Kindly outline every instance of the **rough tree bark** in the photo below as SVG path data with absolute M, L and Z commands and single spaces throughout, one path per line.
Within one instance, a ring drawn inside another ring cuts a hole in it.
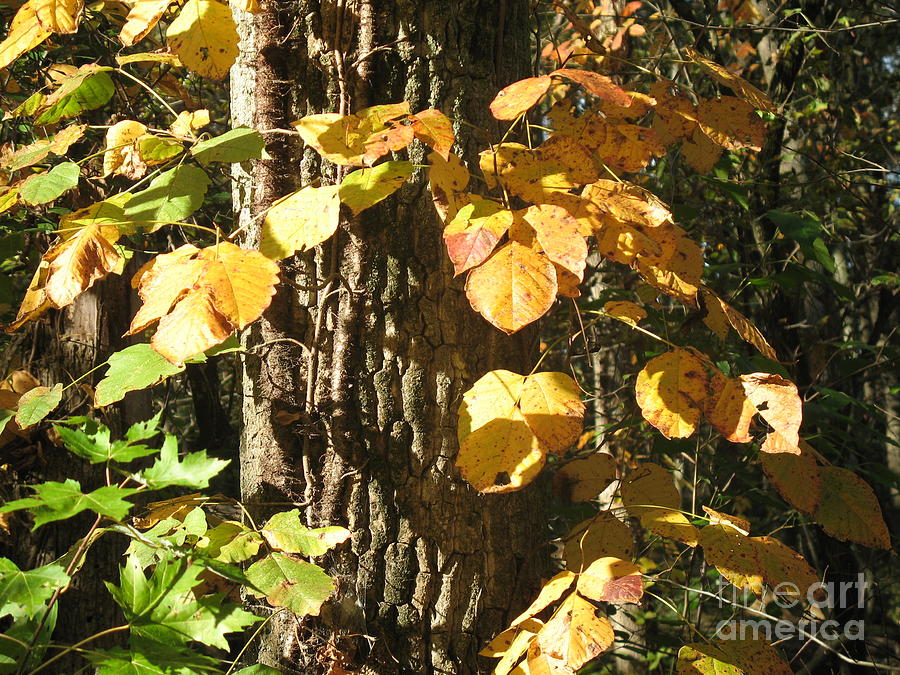
M 245 335 L 243 431 L 241 452 L 242 494 L 259 516 L 302 503 L 309 526 L 340 524 L 352 530 L 352 540 L 325 562 L 338 581 L 336 597 L 315 621 L 276 617 L 255 658 L 290 672 L 324 672 L 337 665 L 372 673 L 470 673 L 485 668 L 476 651 L 531 599 L 548 560 L 538 486 L 507 496 L 481 496 L 463 482 L 454 466 L 456 413 L 462 392 L 487 370 L 499 367 L 528 372 L 533 362 L 534 334 L 505 338 L 469 309 L 459 280 L 453 280 L 422 171 L 393 199 L 344 224 L 335 238 L 313 252 L 283 260 L 281 288 L 263 319 Z M 499 138 L 486 104 L 500 87 L 529 73 L 528 20 L 526 0 L 335 0 L 274 0 L 253 17 L 240 13 L 241 56 L 232 76 L 233 122 L 266 130 L 283 129 L 304 114 L 357 110 L 368 105 L 409 101 L 414 112 L 435 106 L 456 120 L 459 150 L 469 162 L 487 143 L 486 129 Z M 277 198 L 311 181 L 335 182 L 342 174 L 288 134 L 268 133 L 268 159 L 236 171 L 236 200 L 249 247 L 258 243 L 259 214 Z M 419 165 L 427 162 L 425 150 L 414 146 L 409 158 Z

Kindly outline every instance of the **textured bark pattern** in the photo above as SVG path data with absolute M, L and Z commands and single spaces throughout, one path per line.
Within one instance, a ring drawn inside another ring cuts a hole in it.
M 336 660 L 365 672 L 478 672 L 477 651 L 536 590 L 547 556 L 537 487 L 507 496 L 480 496 L 461 480 L 454 466 L 456 411 L 463 391 L 489 368 L 530 369 L 534 335 L 505 338 L 469 309 L 459 280 L 453 279 L 422 172 L 395 198 L 348 224 L 316 253 L 285 261 L 281 291 L 262 322 L 248 333 L 242 459 L 244 500 L 255 502 L 312 500 L 306 512 L 311 525 L 342 524 L 354 531 L 352 541 L 326 562 L 338 581 L 338 594 L 316 621 L 280 622 L 262 647 L 261 660 L 299 673 L 325 672 Z M 526 3 L 465 0 L 431 2 L 270 3 L 246 31 L 234 89 L 237 121 L 253 122 L 258 129 L 281 128 L 304 114 L 338 110 L 343 92 L 351 108 L 407 100 L 415 111 L 430 107 L 496 131 L 486 112 L 494 91 L 527 73 L 528 48 Z M 291 137 L 273 134 L 268 150 L 273 159 L 258 163 L 239 185 L 245 223 L 274 199 L 318 177 L 333 181 L 336 173 Z M 470 161 L 487 140 L 469 127 L 457 128 L 463 151 Z M 281 409 L 302 414 L 298 423 L 280 427 L 273 418 Z M 422 148 L 413 148 L 409 157 L 418 164 L 426 162 Z M 393 46 L 357 61 L 373 48 L 396 41 Z M 250 225 L 247 243 L 252 246 L 259 231 Z

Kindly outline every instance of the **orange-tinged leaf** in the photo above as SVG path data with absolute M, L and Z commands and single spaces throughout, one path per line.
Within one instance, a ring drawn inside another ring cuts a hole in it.
M 778 375 L 766 373 L 753 373 L 740 376 L 746 396 L 755 407 L 763 419 L 782 436 L 788 445 L 796 447 L 799 443 L 799 430 L 802 419 L 802 403 L 795 384 Z
M 692 101 L 680 91 L 675 83 L 667 80 L 659 80 L 652 86 L 649 93 L 657 102 L 652 127 L 657 133 L 661 142 L 666 146 L 688 138 L 698 129 L 696 118 L 696 110 Z
M 630 527 L 608 511 L 601 511 L 596 516 L 577 525 L 566 538 L 563 555 L 568 569 L 575 571 L 581 571 L 593 561 L 606 556 L 627 559 L 632 557 L 634 550 L 634 538 Z
M 576 582 L 576 574 L 569 571 L 564 571 L 557 574 L 543 585 L 538 596 L 531 604 L 528 608 L 512 621 L 510 625 L 514 627 L 531 618 L 538 614 L 561 597 L 563 593 L 569 589 Z
M 141 157 L 137 142 L 137 140 L 147 132 L 147 126 L 139 122 L 131 120 L 123 120 L 111 126 L 106 132 L 106 150 L 103 157 L 103 177 L 118 173 L 136 181 L 145 173 L 147 166 Z
M 656 241 L 661 243 L 662 253 L 658 256 L 637 257 L 634 266 L 646 281 L 665 293 L 691 306 L 696 305 L 696 297 L 700 286 L 704 263 L 701 248 L 676 224 L 644 231 Z
M 540 372 L 528 376 L 525 380 L 519 397 L 519 406 L 526 422 L 543 447 L 554 453 L 562 453 L 577 441 L 583 428 L 585 407 L 581 400 L 581 392 L 576 382 L 568 374 L 557 372 Z
M 38 45 L 51 35 L 50 31 L 41 26 L 38 20 L 35 8 L 30 1 L 23 4 L 11 21 L 7 35 L 0 45 L 0 69 L 5 68 L 22 55 Z
M 466 284 L 466 293 L 472 307 L 494 326 L 507 333 L 514 333 L 544 315 L 553 305 L 557 292 L 556 274 L 552 262 L 545 256 L 515 241 L 511 241 L 495 251 L 487 261 L 470 272 Z
M 706 311 L 704 321 L 721 339 L 725 339 L 730 327 L 734 328 L 741 338 L 758 349 L 763 355 L 772 360 L 777 360 L 777 354 L 756 326 L 742 314 L 733 308 L 707 287 L 702 287 L 698 297 L 702 300 L 701 308 Z
M 583 277 L 588 251 L 585 238 L 581 233 L 581 225 L 562 207 L 549 204 L 541 204 L 532 206 L 519 212 L 524 220 L 535 230 L 537 240 L 549 259 L 574 274 L 580 281 Z
M 576 298 L 581 296 L 580 285 L 582 279 L 567 269 L 554 262 L 554 267 L 556 271 L 557 281 L 557 293 L 559 297 Z
M 629 325 L 635 326 L 643 319 L 647 317 L 647 312 L 639 305 L 630 301 L 609 301 L 604 304 L 603 311 L 607 314 Z
M 665 146 L 660 140 L 656 131 L 650 128 L 629 124 L 607 124 L 605 136 L 600 144 L 592 147 L 595 154 L 605 165 L 615 173 L 632 173 L 640 171 L 645 168 L 653 157 L 662 157 L 665 153 Z
M 644 527 L 660 535 L 675 539 L 691 546 L 696 546 L 699 532 L 680 511 L 681 505 L 681 496 L 672 481 L 672 475 L 660 466 L 650 463 L 643 463 L 628 475 L 624 481 L 620 491 L 623 502 L 630 515 L 638 518 Z
M 849 541 L 876 548 L 891 550 L 891 539 L 881 511 L 878 499 L 870 486 L 856 474 L 840 467 L 828 466 L 819 468 L 822 484 L 820 500 L 813 517 L 829 535 L 843 541 Z
M 733 150 L 748 148 L 759 151 L 765 141 L 766 129 L 765 123 L 758 115 L 753 106 L 735 97 L 723 97 L 716 99 L 705 99 L 697 106 L 697 117 L 700 128 L 713 142 L 726 149 Z
M 77 32 L 78 27 L 84 6 L 84 0 L 30 0 L 35 12 L 38 22 L 43 29 L 59 34 L 69 34 Z
M 121 30 L 119 37 L 124 46 L 129 47 L 143 39 L 156 25 L 170 4 L 172 0 L 138 0 L 134 4 L 126 17 L 126 21 Z
M 704 364 L 692 353 L 685 349 L 676 349 L 651 359 L 637 376 L 635 388 L 637 401 L 644 418 L 668 438 L 687 438 L 696 430 L 707 393 L 707 376 Z
M 516 629 L 510 629 L 516 632 L 501 659 L 494 668 L 493 675 L 519 675 L 521 671 L 516 664 L 535 639 L 537 634 L 544 624 L 534 618 L 526 621 Z M 505 635 L 505 631 L 496 640 Z M 498 652 L 495 656 L 502 656 Z M 482 655 L 492 655 L 485 654 L 483 649 Z
M 459 209 L 470 201 L 460 194 L 466 189 L 470 179 L 469 173 L 458 156 L 451 153 L 447 161 L 436 152 L 431 152 L 428 157 L 429 165 L 428 178 L 432 194 L 432 199 L 439 217 L 446 223 L 455 217 Z
M 52 304 L 48 298 L 44 287 L 49 269 L 49 263 L 43 259 L 39 264 L 26 291 L 15 320 L 4 329 L 9 333 L 16 331 L 25 324 L 38 318 L 51 308 Z
M 267 213 L 261 230 L 260 249 L 263 254 L 272 259 L 283 259 L 299 251 L 310 249 L 327 240 L 336 232 L 340 221 L 340 186 L 330 185 L 321 187 L 307 186 L 275 202 Z
M 497 120 L 513 120 L 536 104 L 547 92 L 552 83 L 551 76 L 532 77 L 517 81 L 500 90 L 490 104 L 491 113 Z
M 577 592 L 589 599 L 600 602 L 609 602 L 615 604 L 638 603 L 643 594 L 641 573 L 638 566 L 629 561 L 613 557 L 604 557 L 594 561 L 577 577 Z
M 818 581 L 818 577 L 803 557 L 781 542 L 771 537 L 748 537 L 733 527 L 722 524 L 710 524 L 701 530 L 699 543 L 703 547 L 706 560 L 713 565 L 737 588 L 746 588 L 759 596 L 762 592 L 764 583 L 792 597 L 803 597 L 811 586 Z
M 763 470 L 782 497 L 790 504 L 799 510 L 810 514 L 814 512 L 820 500 L 822 482 L 818 465 L 812 453 L 801 443 L 799 447 L 800 453 L 771 452 L 770 438 L 775 437 L 772 442 L 779 444 L 784 442 L 777 432 L 771 432 L 767 438 L 761 449 L 760 459 Z
M 649 95 L 638 92 L 630 91 L 626 91 L 627 96 L 631 99 L 631 105 L 627 106 L 620 106 L 610 101 L 606 100 L 601 101 L 599 109 L 608 119 L 615 120 L 625 119 L 628 120 L 638 119 L 650 111 L 657 104 L 656 99 Z
M 179 113 L 177 119 L 170 125 L 169 129 L 174 135 L 191 139 L 196 137 L 195 131 L 207 126 L 210 122 L 210 115 L 208 110 L 203 109 L 192 111 L 183 111 Z
M 752 440 L 749 429 L 753 416 L 757 413 L 756 409 L 746 396 L 744 391 L 742 382 L 738 379 L 725 377 L 720 371 L 715 370 L 709 384 L 710 391 L 708 396 L 703 403 L 703 414 L 712 426 L 716 428 L 727 440 L 736 443 L 746 443 Z
M 151 342 L 153 348 L 172 363 L 179 364 L 221 342 L 236 329 L 241 329 L 259 317 L 269 304 L 277 283 L 278 265 L 258 251 L 242 249 L 229 242 L 223 242 L 201 250 L 188 244 L 171 253 L 158 256 L 140 270 L 133 281 L 144 304 L 135 316 L 127 334 L 135 334 L 158 320 L 159 324 Z
M 226 77 L 238 54 L 238 35 L 231 11 L 229 6 L 216 0 L 187 0 L 176 19 L 171 22 L 167 30 L 166 36 L 169 47 L 189 69 L 205 77 L 215 80 L 221 80 Z
M 574 502 L 588 501 L 597 497 L 616 479 L 617 473 L 615 460 L 610 454 L 598 452 L 585 457 L 566 463 L 554 475 L 555 491 L 565 499 Z
M 775 106 L 767 96 L 754 86 L 742 78 L 733 74 L 718 64 L 704 57 L 691 47 L 685 47 L 684 54 L 720 83 L 730 88 L 739 96 L 750 103 L 756 108 L 775 114 L 777 110 Z
M 114 270 L 121 257 L 113 245 L 120 238 L 117 228 L 94 223 L 79 230 L 72 236 L 54 246 L 45 254 L 44 259 L 50 263 L 45 286 L 46 297 L 55 307 L 60 308 L 71 304 L 75 298 L 109 273 Z
M 516 143 L 506 143 L 496 146 L 496 152 L 489 150 L 480 152 L 480 165 L 489 187 L 496 185 L 497 176 L 510 191 L 528 201 L 536 203 L 544 203 L 556 192 L 565 192 L 574 187 L 596 180 L 597 176 L 593 160 L 587 150 L 571 137 L 553 135 L 535 151 Z
M 493 200 L 484 199 L 475 201 L 461 208 L 444 230 L 443 237 L 450 258 L 454 266 L 454 273 L 458 275 L 484 262 L 491 254 L 502 236 L 506 233 L 513 221 L 513 213 Z
M 411 124 L 414 136 L 430 147 L 446 161 L 449 160 L 450 154 L 455 138 L 452 123 L 443 113 L 435 109 L 428 109 L 410 116 Z
M 745 640 L 725 639 L 707 643 L 695 643 L 686 645 L 680 648 L 676 665 L 676 675 L 791 675 L 793 671 L 770 643 L 764 640 Z
M 704 505 L 703 510 L 709 517 L 709 524 L 714 525 L 722 525 L 730 527 L 736 530 L 745 536 L 749 535 L 750 529 L 750 521 L 739 517 L 714 510 Z
M 463 477 L 477 490 L 487 493 L 501 493 L 520 489 L 532 481 L 541 470 L 546 460 L 546 454 L 523 418 L 517 407 L 509 418 L 495 418 L 465 437 L 460 446 L 456 462 Z
M 542 652 L 551 657 L 560 660 L 573 672 L 611 647 L 614 641 L 614 631 L 607 618 L 596 616 L 596 607 L 576 593 L 572 593 L 566 598 L 550 620 L 546 623 L 538 634 L 537 640 Z
M 621 222 L 651 228 L 655 228 L 673 224 L 672 213 L 668 206 L 653 193 L 632 183 L 601 179 L 593 183 L 585 190 L 584 195 L 603 211 Z
M 550 76 L 563 78 L 581 85 L 585 90 L 601 99 L 609 101 L 621 107 L 630 107 L 632 103 L 632 97 L 618 86 L 607 76 L 591 71 L 562 68 L 552 72 Z
M 681 153 L 688 165 L 698 173 L 705 174 L 712 170 L 722 153 L 722 148 L 706 135 L 700 128 L 696 127 L 690 136 L 685 139 L 681 147 Z

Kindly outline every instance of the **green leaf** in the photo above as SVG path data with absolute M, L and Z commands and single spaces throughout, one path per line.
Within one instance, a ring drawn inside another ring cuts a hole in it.
M 257 532 L 236 521 L 224 521 L 205 533 L 207 540 L 206 547 L 207 554 L 216 560 L 227 563 L 241 562 L 250 558 L 257 554 L 263 542 L 262 536 Z
M 108 369 L 105 376 L 96 386 L 94 400 L 96 406 L 103 407 L 123 399 L 127 393 L 153 386 L 174 375 L 184 371 L 186 366 L 172 364 L 146 343 L 132 345 L 111 355 L 108 361 Z
M 257 664 L 239 670 L 234 672 L 233 675 L 282 675 L 282 671 L 267 665 Z
M 802 252 L 809 258 L 818 261 L 828 272 L 833 273 L 835 269 L 835 262 L 821 236 L 825 231 L 818 217 L 807 211 L 795 213 L 772 209 L 765 214 L 772 222 L 776 224 L 783 234 L 799 244 Z
M 138 649 L 127 650 L 120 648 L 115 648 L 105 651 L 89 651 L 84 654 L 96 668 L 96 675 L 194 675 L 199 672 L 222 672 L 217 666 L 219 661 L 188 649 L 144 641 L 140 641 Z
M 2 433 L 5 429 L 10 420 L 14 419 L 16 413 L 13 411 L 7 410 L 3 409 L 5 410 L 0 410 L 0 433 Z
M 146 135 L 138 139 L 138 146 L 140 155 L 145 162 L 156 163 L 162 163 L 182 153 L 184 149 L 181 143 L 176 141 L 162 138 L 152 135 Z
M 262 136 L 258 131 L 244 127 L 239 127 L 231 130 L 219 136 L 201 142 L 192 148 L 191 153 L 201 164 L 208 164 L 212 162 L 222 162 L 233 163 L 262 158 L 265 142 Z
M 52 388 L 43 386 L 36 387 L 23 394 L 18 403 L 18 409 L 15 419 L 20 428 L 24 429 L 30 427 L 44 419 L 61 401 L 63 389 L 63 384 L 57 383 Z
M 229 464 L 230 460 L 223 460 L 207 457 L 205 450 L 186 454 L 183 460 L 179 462 L 177 443 L 176 438 L 167 434 L 159 456 L 153 466 L 136 475 L 137 479 L 142 481 L 152 488 L 157 489 L 174 485 L 192 488 L 207 488 L 210 479 L 219 473 Z
M 120 521 L 125 517 L 133 505 L 122 498 L 138 493 L 138 489 L 109 486 L 102 487 L 86 494 L 82 493 L 79 482 L 69 478 L 63 483 L 51 481 L 32 486 L 35 491 L 34 496 L 9 502 L 0 507 L 0 514 L 24 509 L 28 509 L 34 518 L 34 530 L 46 523 L 68 518 L 86 510 L 91 510 L 101 515 Z
M 24 617 L 34 617 L 45 609 L 45 604 L 57 589 L 64 588 L 69 582 L 70 578 L 60 564 L 50 564 L 31 570 L 21 571 L 15 563 L 6 558 L 0 558 L 0 617 L 10 615 L 15 618 Z
M 41 662 L 48 647 L 51 636 L 56 627 L 58 612 L 58 604 L 54 604 L 47 616 L 47 620 L 43 624 L 33 646 L 28 651 L 27 656 L 24 660 L 25 672 L 29 672 Z M 12 673 L 18 670 L 20 660 L 25 650 L 23 646 L 14 641 L 0 638 L 0 673 Z M 24 618 L 14 621 L 10 627 L 2 632 L 5 636 L 26 644 L 31 640 L 41 621 L 40 615 L 30 619 Z
M 354 214 L 358 214 L 362 211 L 385 199 L 396 191 L 414 171 L 414 165 L 407 161 L 388 161 L 373 167 L 356 170 L 348 174 L 341 183 L 339 191 L 339 197 L 342 203 L 348 206 Z
M 313 529 L 307 528 L 301 520 L 298 508 L 290 511 L 278 513 L 271 517 L 262 530 L 262 534 L 272 548 L 289 553 L 300 553 L 307 556 L 320 556 L 349 538 L 351 534 L 346 528 L 333 526 Z
M 192 589 L 200 583 L 199 576 L 205 567 L 183 559 L 167 558 L 158 563 L 148 580 L 135 556 L 129 556 L 124 567 L 120 569 L 121 587 L 106 583 L 116 602 L 121 606 L 130 624 L 133 636 L 165 644 L 185 644 L 190 641 L 198 641 L 210 646 L 229 649 L 225 634 L 242 630 L 261 619 L 232 603 L 225 602 L 222 593 L 195 598 Z
M 124 208 L 124 218 L 139 227 L 147 227 L 151 232 L 166 224 L 184 220 L 194 213 L 202 204 L 210 182 L 208 175 L 200 168 L 188 165 L 182 165 L 158 175 L 145 190 L 135 193 Z
M 78 72 L 64 79 L 58 89 L 49 96 L 45 97 L 38 107 L 41 112 L 35 120 L 35 125 L 48 125 L 79 114 L 84 111 L 98 108 L 104 105 L 114 94 L 114 84 L 107 71 L 113 69 L 91 65 L 80 68 Z
M 109 461 L 126 462 L 155 453 L 155 449 L 146 446 L 138 442 L 154 437 L 158 432 L 156 428 L 161 416 L 161 412 L 151 420 L 133 425 L 126 433 L 126 439 L 111 442 L 109 428 L 90 419 L 74 418 L 68 420 L 66 424 L 81 423 L 81 428 L 76 429 L 60 426 L 53 427 L 59 434 L 66 448 L 73 453 L 88 460 L 92 464 Z
M 26 204 L 34 205 L 47 203 L 59 198 L 63 193 L 77 186 L 80 175 L 80 168 L 77 164 L 70 162 L 64 162 L 55 166 L 45 173 L 33 175 L 26 179 L 19 187 L 19 195 Z
M 319 567 L 310 563 L 292 558 L 280 553 L 273 553 L 247 568 L 247 575 L 254 585 L 263 591 L 267 600 L 274 606 L 285 607 L 299 616 L 318 615 L 322 605 L 335 590 L 332 579 Z

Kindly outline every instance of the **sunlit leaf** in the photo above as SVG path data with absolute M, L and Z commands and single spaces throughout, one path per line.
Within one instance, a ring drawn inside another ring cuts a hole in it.
M 512 621 L 510 625 L 514 627 L 533 617 L 558 600 L 576 581 L 576 575 L 568 571 L 564 571 L 557 574 L 543 585 L 538 596 L 531 604 L 531 605 Z
M 578 576 L 577 589 L 580 594 L 589 599 L 600 602 L 609 602 L 615 604 L 638 603 L 643 595 L 643 585 L 640 571 L 637 565 L 625 560 L 614 557 L 603 557 L 593 562 Z
M 129 346 L 111 355 L 108 361 L 109 368 L 104 377 L 96 386 L 94 394 L 94 406 L 103 407 L 120 400 L 129 392 L 148 388 L 186 369 L 183 365 L 172 364 L 146 343 Z
M 456 276 L 483 263 L 491 254 L 502 236 L 507 232 L 514 218 L 513 213 L 495 201 L 487 199 L 480 199 L 462 207 L 456 214 L 444 230 L 443 237 Z
M 119 36 L 123 45 L 129 47 L 143 39 L 156 25 L 170 4 L 172 0 L 137 0 L 132 6 L 127 16 Z
M 111 126 L 106 132 L 106 150 L 103 157 L 103 177 L 113 174 L 120 174 L 135 181 L 144 175 L 147 167 L 141 156 L 136 141 L 147 132 L 147 126 L 142 123 L 132 120 L 123 120 Z
M 435 109 L 428 109 L 410 116 L 414 136 L 430 147 L 445 160 L 449 160 L 450 154 L 455 138 L 452 123 L 443 113 Z
M 346 175 L 342 181 L 338 192 L 340 201 L 348 207 L 356 215 L 364 210 L 385 199 L 399 189 L 412 174 L 414 170 L 413 163 L 405 161 L 387 161 L 370 168 L 358 169 Z
M 635 386 L 636 398 L 645 419 L 658 429 L 668 438 L 687 438 L 696 430 L 707 394 L 707 374 L 703 363 L 690 350 L 676 349 L 651 359 L 638 374 Z
M 202 204 L 210 182 L 208 175 L 198 167 L 185 164 L 164 172 L 152 180 L 146 189 L 134 193 L 125 208 L 124 217 L 136 227 L 144 227 L 152 232 L 167 224 L 182 221 L 194 213 Z
M 756 112 L 753 106 L 735 97 L 723 97 L 715 99 L 703 99 L 697 107 L 697 117 L 701 130 L 718 145 L 729 150 L 748 148 L 759 151 L 765 141 L 766 125 Z
M 794 671 L 778 654 L 774 647 L 767 640 L 749 640 L 723 639 L 707 643 L 695 643 L 686 645 L 680 648 L 676 665 L 676 675 L 790 675 Z
M 628 107 L 632 105 L 632 97 L 612 82 L 609 77 L 592 71 L 565 68 L 552 71 L 551 76 L 564 78 L 581 85 L 585 90 L 601 99 L 609 101 L 621 107 Z
M 681 496 L 673 483 L 672 475 L 660 466 L 650 463 L 643 463 L 625 477 L 620 490 L 622 499 L 630 515 L 638 518 L 643 526 L 660 535 L 675 539 L 690 546 L 695 546 L 699 534 L 697 530 L 681 512 Z
M 891 550 L 891 540 L 877 497 L 871 487 L 862 479 L 851 471 L 835 466 L 819 467 L 822 485 L 820 500 L 813 517 L 829 535 L 843 541 L 852 541 L 863 545 L 886 550 Z
M 778 375 L 766 373 L 753 373 L 740 376 L 746 397 L 755 407 L 763 419 L 776 431 L 781 435 L 790 446 L 797 446 L 799 442 L 799 430 L 802 419 L 802 403 L 795 384 Z
M 526 78 L 513 83 L 502 89 L 496 94 L 490 105 L 491 114 L 497 119 L 504 120 L 513 120 L 536 104 L 545 95 L 552 83 L 552 78 L 547 75 L 536 77 Z
M 187 0 L 177 18 L 169 24 L 166 35 L 169 47 L 189 69 L 205 77 L 215 80 L 221 80 L 227 75 L 238 54 L 238 35 L 231 11 L 229 6 L 216 0 Z
M 255 586 L 265 592 L 265 597 L 273 606 L 286 608 L 298 616 L 317 616 L 323 603 L 331 596 L 335 589 L 333 581 L 316 565 L 275 552 L 256 562 L 247 569 L 247 576 Z
M 527 424 L 540 442 L 548 451 L 559 454 L 563 452 L 576 442 L 583 429 L 585 408 L 581 400 L 581 391 L 576 382 L 567 374 L 558 372 L 538 372 L 527 377 L 522 388 L 518 403 Z
M 557 492 L 567 499 L 574 502 L 587 501 L 595 498 L 616 479 L 617 471 L 615 460 L 610 454 L 598 452 L 586 457 L 574 460 L 563 465 L 556 473 L 554 477 Z
M 104 486 L 86 494 L 81 492 L 80 482 L 68 478 L 65 482 L 50 481 L 30 486 L 35 492 L 34 496 L 9 502 L 0 507 L 0 514 L 26 509 L 34 516 L 34 530 L 46 523 L 69 518 L 85 510 L 90 510 L 120 522 L 134 505 L 122 499 L 139 491 L 135 488 L 122 488 L 115 486 Z
M 586 663 L 610 648 L 614 641 L 613 629 L 607 618 L 596 616 L 596 607 L 576 593 L 572 593 L 563 602 L 548 622 L 543 626 L 536 639 L 542 651 L 552 657 L 561 660 L 573 673 Z
M 328 240 L 336 231 L 340 222 L 340 186 L 331 185 L 320 187 L 307 186 L 276 201 L 269 210 L 263 223 L 259 250 L 266 256 L 273 259 L 281 259 L 292 255 L 296 252 L 310 249 Z
M 43 420 L 52 410 L 56 408 L 62 399 L 63 384 L 55 384 L 52 388 L 43 386 L 32 389 L 22 395 L 18 402 L 18 407 L 15 419 L 20 429 L 25 429 Z
M 218 136 L 200 142 L 191 149 L 192 156 L 203 165 L 213 162 L 220 162 L 233 163 L 260 158 L 264 150 L 265 142 L 261 134 L 253 128 L 239 127 L 230 130 Z
M 69 583 L 69 577 L 60 564 L 50 564 L 27 570 L 22 570 L 13 562 L 6 558 L 0 558 L 0 617 L 11 615 L 15 618 L 36 616 L 45 609 L 46 603 L 57 589 L 62 589 Z
M 137 477 L 143 482 L 155 489 L 171 486 L 179 486 L 196 489 L 207 487 L 211 479 L 223 470 L 230 460 L 224 460 L 208 457 L 205 450 L 190 452 L 180 459 L 178 455 L 177 441 L 172 436 L 167 435 L 161 449 L 160 454 L 152 466 L 140 472 Z
M 80 176 L 80 168 L 77 164 L 70 162 L 65 162 L 55 166 L 45 173 L 37 174 L 29 177 L 19 187 L 19 196 L 24 203 L 33 205 L 42 204 L 53 201 L 67 191 L 76 187 Z
M 732 89 L 736 94 L 750 103 L 757 108 L 773 114 L 777 113 L 777 109 L 770 99 L 758 89 L 742 78 L 733 74 L 718 64 L 704 57 L 691 47 L 685 47 L 683 51 L 685 55 L 720 83 Z
M 630 527 L 609 511 L 601 511 L 593 517 L 575 526 L 565 539 L 564 556 L 568 570 L 580 571 L 599 558 L 610 556 L 623 559 L 630 559 L 634 551 L 634 537 Z
M 537 240 L 549 259 L 570 272 L 581 281 L 583 276 L 588 250 L 581 224 L 562 207 L 550 204 L 543 204 L 530 207 L 518 213 L 535 231 Z
M 799 447 L 800 452 L 771 452 L 770 443 L 779 444 L 785 442 L 778 432 L 772 432 L 767 437 L 760 454 L 761 466 L 771 482 L 786 501 L 799 510 L 811 514 L 815 511 L 820 500 L 822 481 L 819 468 L 812 452 L 801 443 Z
M 272 549 L 289 553 L 297 553 L 310 557 L 322 556 L 331 549 L 349 539 L 351 532 L 345 528 L 336 526 L 324 527 L 310 529 L 301 521 L 298 509 L 276 513 L 262 527 L 261 534 Z
M 76 72 L 61 79 L 58 88 L 43 100 L 35 112 L 35 124 L 42 125 L 52 124 L 79 114 L 85 111 L 99 108 L 109 101 L 115 91 L 114 85 L 108 73 L 112 68 L 89 64 L 79 68 Z
M 36 13 L 35 8 L 29 0 L 21 5 L 11 22 L 5 39 L 0 44 L 0 69 L 6 68 L 15 60 L 38 45 L 51 35 L 50 31 L 41 26 Z
M 623 322 L 633 326 L 638 324 L 642 319 L 646 318 L 647 312 L 639 305 L 630 301 L 609 301 L 604 304 L 603 311 L 607 314 Z
M 42 28 L 53 33 L 62 34 L 69 34 L 77 32 L 78 27 L 84 6 L 84 0 L 29 0 L 34 9 L 38 22 Z
M 703 413 L 707 420 L 728 440 L 735 443 L 746 443 L 751 441 L 752 437 L 749 432 L 750 423 L 757 410 L 745 395 L 742 382 L 738 379 L 725 377 L 720 371 L 715 370 L 709 384 L 710 391 L 702 406 Z

